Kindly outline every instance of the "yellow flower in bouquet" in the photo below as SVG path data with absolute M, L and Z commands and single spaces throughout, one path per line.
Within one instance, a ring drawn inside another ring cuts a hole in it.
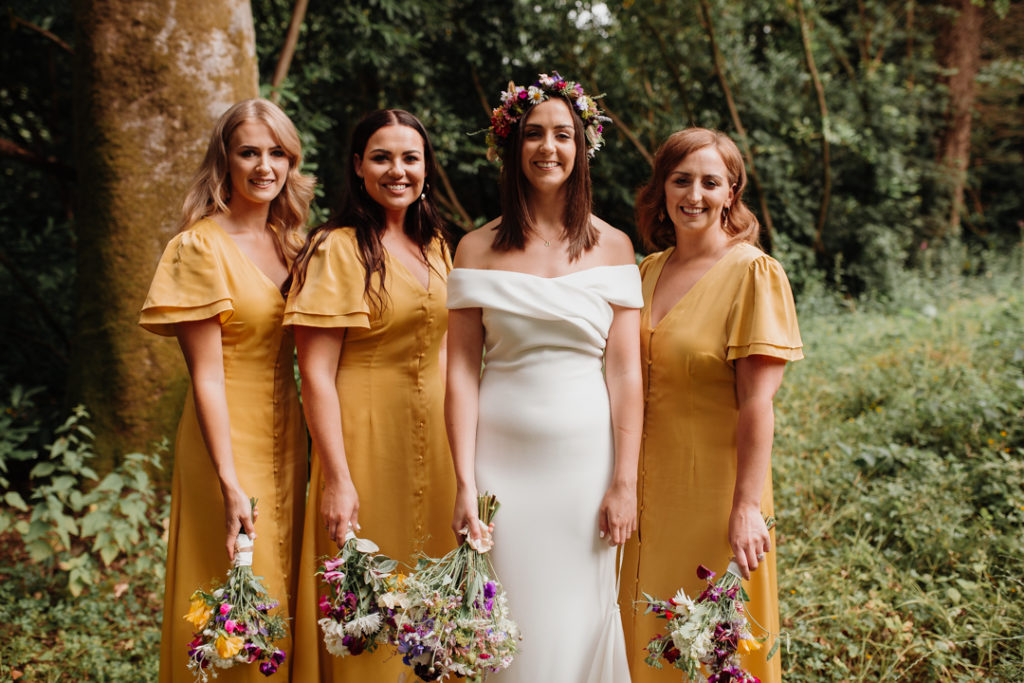
M 184 617 L 188 622 L 192 624 L 194 631 L 200 631 L 209 620 L 212 614 L 212 609 L 203 598 L 197 596 L 191 600 L 189 612 Z
M 240 653 L 245 641 L 242 636 L 227 636 L 222 634 L 217 637 L 215 644 L 218 656 L 224 659 L 229 659 Z
M 751 638 L 741 638 L 737 644 L 737 654 L 745 655 L 755 651 L 761 649 L 761 644 L 758 640 Z

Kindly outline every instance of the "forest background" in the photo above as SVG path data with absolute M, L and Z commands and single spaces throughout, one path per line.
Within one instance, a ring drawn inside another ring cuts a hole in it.
M 692 124 L 726 130 L 741 146 L 752 178 L 746 199 L 765 227 L 763 246 L 786 267 L 797 297 L 809 359 L 791 368 L 779 400 L 776 473 L 787 680 L 1024 680 L 1021 632 L 1024 523 L 1024 354 L 1021 241 L 1024 230 L 1024 7 L 1008 0 L 626 0 L 622 2 L 438 0 L 224 0 L 190 3 L 143 0 L 7 0 L 0 57 L 0 379 L 1 595 L 0 680 L 116 680 L 153 667 L 169 457 L 157 444 L 172 437 L 187 382 L 176 344 L 137 329 L 137 314 L 161 249 L 173 232 L 187 181 L 202 155 L 213 122 L 232 101 L 260 94 L 278 99 L 303 134 L 307 170 L 320 179 L 313 220 L 323 220 L 338 199 L 350 130 L 363 113 L 384 106 L 409 109 L 427 124 L 442 170 L 438 199 L 458 233 L 498 215 L 497 167 L 485 160 L 483 128 L 507 80 L 527 85 L 540 72 L 558 71 L 596 93 L 613 122 L 592 168 L 597 214 L 636 237 L 632 206 L 659 143 L 672 131 Z

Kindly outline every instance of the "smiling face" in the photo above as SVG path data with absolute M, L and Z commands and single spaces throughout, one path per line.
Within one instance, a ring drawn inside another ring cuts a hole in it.
M 668 174 L 664 185 L 666 214 L 677 230 L 703 230 L 714 227 L 721 228 L 723 209 L 730 206 L 733 199 L 733 192 L 726 165 L 721 155 L 714 146 L 705 146 L 691 152 Z
M 257 120 L 249 120 L 240 124 L 231 135 L 228 147 L 228 165 L 231 187 L 229 206 L 240 202 L 255 204 L 266 204 L 278 196 L 285 184 L 291 163 L 290 158 L 266 124 Z
M 535 191 L 559 191 L 571 176 L 575 165 L 576 150 L 574 118 L 567 104 L 561 98 L 552 98 L 532 107 L 524 122 L 521 147 L 521 168 L 527 182 Z
M 356 175 L 362 178 L 368 195 L 384 208 L 390 218 L 403 219 L 405 212 L 420 196 L 423 191 L 426 173 L 424 146 L 423 139 L 416 130 L 408 126 L 398 124 L 383 126 L 373 133 L 369 139 L 362 155 L 356 154 L 353 159 Z

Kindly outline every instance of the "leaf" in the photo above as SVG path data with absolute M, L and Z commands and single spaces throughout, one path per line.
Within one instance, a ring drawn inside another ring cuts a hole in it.
M 29 473 L 30 478 L 40 478 L 48 476 L 56 470 L 56 466 L 51 462 L 38 462 Z
M 27 512 L 29 508 L 19 493 L 15 491 L 10 491 L 5 494 L 4 499 L 7 504 L 20 510 Z

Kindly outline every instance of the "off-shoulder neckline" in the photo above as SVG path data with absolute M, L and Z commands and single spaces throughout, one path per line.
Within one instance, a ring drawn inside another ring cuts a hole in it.
M 546 276 L 518 271 L 502 269 L 473 268 L 461 267 L 457 267 L 452 269 L 448 277 L 458 272 L 488 273 L 515 275 L 542 280 L 549 280 L 551 281 L 563 279 L 582 274 L 604 269 L 609 269 L 630 268 L 637 269 L 636 264 L 609 264 L 590 267 L 555 276 Z

